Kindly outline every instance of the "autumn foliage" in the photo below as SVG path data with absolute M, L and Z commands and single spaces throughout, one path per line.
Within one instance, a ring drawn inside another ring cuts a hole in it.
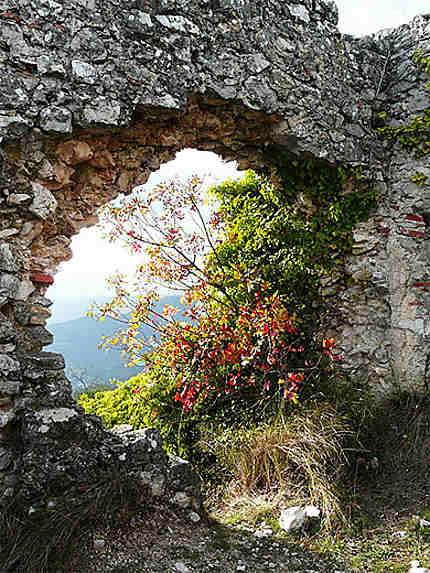
M 297 402 L 301 387 L 325 370 L 333 368 L 336 357 L 334 339 L 311 339 L 301 331 L 300 320 L 288 307 L 288 298 L 273 281 L 267 280 L 256 261 L 233 249 L 231 257 L 226 256 L 226 245 L 232 245 L 239 240 L 221 202 L 210 201 L 197 178 L 193 178 L 185 185 L 174 181 L 158 186 L 146 195 L 141 194 L 107 207 L 103 213 L 110 240 L 122 240 L 133 252 L 145 254 L 147 259 L 138 269 L 134 283 L 127 282 L 121 275 L 111 279 L 117 295 L 111 302 L 93 311 L 103 320 L 107 315 L 125 323 L 114 338 L 104 340 L 104 346 L 121 346 L 131 365 L 141 364 L 147 374 L 133 391 L 134 399 L 145 397 L 163 384 L 182 413 L 205 411 L 218 405 L 228 409 L 236 402 L 243 409 L 278 411 L 290 402 Z M 164 288 L 182 294 L 180 309 L 170 305 L 160 308 L 159 301 Z M 248 184 L 267 186 L 267 181 L 249 173 Z M 150 327 L 151 336 L 142 337 L 142 326 Z M 154 407 L 152 417 L 157 418 L 161 413 Z

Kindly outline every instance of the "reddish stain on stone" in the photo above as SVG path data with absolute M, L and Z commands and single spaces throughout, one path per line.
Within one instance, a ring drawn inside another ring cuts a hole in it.
M 425 234 L 421 231 L 409 230 L 402 227 L 399 227 L 399 233 L 402 235 L 407 236 L 413 238 L 418 238 L 423 239 Z
M 419 222 L 424 222 L 424 218 L 422 216 L 414 214 L 409 214 L 404 217 L 408 220 Z
M 415 301 L 408 303 L 408 306 L 412 307 L 419 306 L 424 306 L 424 303 L 420 301 Z
M 391 230 L 387 227 L 382 227 L 382 226 L 377 229 L 377 231 L 378 233 L 383 234 L 388 234 L 390 231 Z
M 409 230 L 407 233 L 407 235 L 414 238 L 418 238 L 423 239 L 424 237 L 424 233 L 420 231 Z
M 393 205 L 392 208 L 393 210 L 398 211 L 400 210 L 400 206 L 398 205 Z
M 39 273 L 40 274 L 35 274 L 31 275 L 31 281 L 35 283 L 39 283 L 47 285 L 53 284 L 54 280 L 52 276 L 51 275 Z
M 430 287 L 430 282 L 416 282 L 411 284 L 413 285 L 411 286 L 416 287 Z

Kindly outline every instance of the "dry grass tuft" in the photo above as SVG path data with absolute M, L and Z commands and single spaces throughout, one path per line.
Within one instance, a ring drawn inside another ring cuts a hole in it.
M 345 521 L 339 497 L 338 484 L 346 469 L 345 444 L 354 436 L 346 417 L 341 415 L 330 404 L 313 402 L 304 406 L 292 416 L 286 419 L 280 418 L 251 429 L 229 430 L 204 441 L 203 446 L 217 457 L 218 462 L 230 477 L 230 482 L 223 501 L 232 508 L 241 499 L 248 499 L 252 514 L 254 504 L 250 501 L 260 494 L 265 494 L 267 505 L 269 497 L 273 507 L 285 506 L 288 499 L 288 505 L 310 502 L 318 506 L 323 512 L 323 528 L 330 529 L 337 523 Z

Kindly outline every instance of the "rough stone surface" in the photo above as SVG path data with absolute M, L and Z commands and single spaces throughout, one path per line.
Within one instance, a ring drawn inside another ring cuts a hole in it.
M 316 506 L 308 505 L 303 507 L 297 506 L 291 507 L 282 511 L 278 521 L 281 528 L 286 531 L 296 531 L 304 528 L 313 520 L 318 520 L 321 512 Z
M 199 480 L 188 463 L 165 455 L 155 431 L 106 433 L 96 418 L 84 416 L 73 401 L 61 357 L 41 351 L 53 339 L 45 328 L 44 294 L 61 262 L 71 257 L 70 238 L 82 228 L 96 223 L 96 209 L 121 193 L 128 193 L 184 147 L 214 151 L 246 168 L 270 167 L 264 150 L 273 143 L 297 156 L 311 155 L 331 163 L 362 164 L 364 177 L 377 186 L 381 200 L 375 213 L 355 230 L 354 251 L 345 266 L 355 280 L 347 289 L 331 276 L 324 288 L 337 313 L 333 328 L 344 354 L 344 367 L 354 375 L 369 380 L 380 394 L 400 387 L 423 393 L 428 385 L 430 362 L 429 185 L 420 188 L 410 180 L 417 170 L 430 174 L 429 159 L 415 160 L 397 148 L 391 150 L 377 137 L 377 113 L 383 108 L 399 124 L 429 104 L 425 76 L 411 63 L 414 50 L 430 51 L 430 17 L 419 16 L 408 25 L 358 40 L 338 33 L 335 4 L 325 0 L 252 0 L 158 0 L 131 2 L 120 0 L 72 0 L 62 3 L 44 0 L 0 1 L 0 295 L 0 342 L 3 346 L 0 362 L 0 383 L 8 390 L 0 416 L 6 456 L 0 454 L 0 505 L 11 490 L 29 502 L 64 492 L 79 479 L 91 481 L 112 464 L 133 473 L 149 491 L 190 512 L 199 510 Z
M 33 200 L 29 208 L 29 212 L 37 216 L 42 219 L 47 219 L 50 215 L 54 213 L 57 206 L 57 202 L 55 198 L 51 192 L 38 183 L 32 183 L 33 190 L 34 196 Z

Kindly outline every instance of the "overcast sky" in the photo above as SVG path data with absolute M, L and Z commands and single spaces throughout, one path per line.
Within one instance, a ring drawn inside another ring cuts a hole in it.
M 350 34 L 356 36 L 361 36 L 373 33 L 385 28 L 396 27 L 413 19 L 416 15 L 430 13 L 430 4 L 429 0 L 335 0 L 339 10 L 339 28 L 341 32 Z
M 52 322 L 60 322 L 81 316 L 92 300 L 100 301 L 109 296 L 105 286 L 105 277 L 114 271 L 131 272 L 137 262 L 120 246 L 109 244 L 101 238 L 101 233 L 96 228 L 82 230 L 74 239 L 72 245 L 74 256 L 72 260 L 62 265 L 61 270 L 56 276 L 54 286 L 49 289 L 48 296 L 54 301 Z M 359 36 L 370 34 L 386 28 L 398 26 L 409 21 L 416 15 L 430 12 L 430 0 L 337 0 L 339 11 L 339 28 L 341 32 Z M 220 181 L 229 177 L 238 176 L 234 164 L 224 164 L 214 153 L 183 150 L 175 160 L 163 166 L 159 172 L 153 174 L 147 185 L 154 185 L 158 182 L 179 174 L 186 179 L 195 174 L 205 177 L 210 173 Z

